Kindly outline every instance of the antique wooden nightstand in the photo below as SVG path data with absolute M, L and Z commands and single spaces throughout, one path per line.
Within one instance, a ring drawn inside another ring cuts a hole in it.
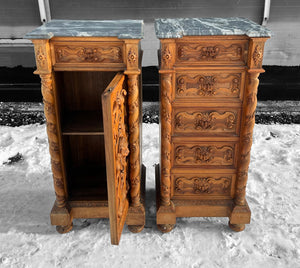
M 250 211 L 245 198 L 245 194 L 253 130 L 255 122 L 256 97 L 259 74 L 263 72 L 262 66 L 264 43 L 270 36 L 270 31 L 246 19 L 240 18 L 219 19 L 214 17 L 205 19 L 159 19 L 155 21 L 156 34 L 161 43 L 160 54 L 160 76 L 161 104 L 160 111 L 161 133 L 161 162 L 156 171 L 157 199 L 157 225 L 161 231 L 166 232 L 172 230 L 176 222 L 176 217 L 229 217 L 229 227 L 235 231 L 242 231 L 250 220 Z
M 145 170 L 141 164 L 140 130 L 141 126 L 141 82 L 140 78 L 142 53 L 140 47 L 140 40 L 143 36 L 143 21 L 130 20 L 110 21 L 83 21 L 53 20 L 24 36 L 34 42 L 37 69 L 35 73 L 40 75 L 44 102 L 44 109 L 47 122 L 47 129 L 56 200 L 51 213 L 51 223 L 57 226 L 57 232 L 64 233 L 72 230 L 72 218 L 110 218 L 111 243 L 118 245 L 125 220 L 131 232 L 139 232 L 143 229 L 145 222 L 144 197 L 145 183 Z

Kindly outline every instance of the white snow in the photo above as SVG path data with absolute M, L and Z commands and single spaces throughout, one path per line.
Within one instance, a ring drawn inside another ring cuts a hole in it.
M 54 226 L 50 225 L 49 215 L 55 198 L 50 167 L 47 137 L 44 125 L 33 125 L 17 127 L 0 127 L 0 267 L 143 267 L 270 267 L 300 267 L 300 125 L 255 125 L 254 142 L 252 149 L 247 192 L 247 199 L 252 211 L 251 223 L 243 232 L 234 233 L 227 226 L 228 218 L 178 218 L 176 227 L 171 233 L 163 234 L 157 230 L 155 220 L 155 203 L 154 166 L 159 160 L 159 129 L 157 124 L 143 124 L 143 161 L 147 169 L 147 214 L 145 230 L 138 234 L 133 234 L 124 228 L 119 247 L 110 245 L 109 223 L 108 219 L 74 220 L 74 227 L 71 232 L 63 235 L 57 233 Z M 13 165 L 1 164 L 19 152 L 25 159 Z

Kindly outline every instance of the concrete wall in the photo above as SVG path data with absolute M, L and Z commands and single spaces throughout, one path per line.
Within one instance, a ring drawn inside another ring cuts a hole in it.
M 184 1 L 180 0 L 154 0 L 150 1 L 144 0 L 101 0 L 50 0 L 50 6 L 52 19 L 122 19 L 126 18 L 137 19 L 144 19 L 145 23 L 145 37 L 142 42 L 142 46 L 144 51 L 143 66 L 157 65 L 157 51 L 159 43 L 155 36 L 153 24 L 154 18 L 165 17 L 228 17 L 235 16 L 246 17 L 258 23 L 262 21 L 264 6 L 263 0 L 188 0 Z M 264 62 L 265 65 L 280 65 L 291 66 L 300 65 L 300 0 L 273 0 L 271 5 L 270 20 L 267 27 L 274 32 L 275 36 L 268 41 L 266 46 Z M 40 25 L 37 0 L 0 0 L 0 38 L 22 38 L 26 32 Z M 32 47 L 23 48 L 17 47 L 4 47 L 0 45 L 0 66 L 13 66 L 17 65 L 30 66 L 34 65 L 33 51 Z

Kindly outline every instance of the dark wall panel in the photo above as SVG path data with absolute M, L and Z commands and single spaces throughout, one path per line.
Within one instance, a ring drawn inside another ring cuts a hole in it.
M 29 30 L 33 29 L 41 24 L 40 20 L 39 9 L 37 0 L 0 0 L 0 38 L 22 38 Z

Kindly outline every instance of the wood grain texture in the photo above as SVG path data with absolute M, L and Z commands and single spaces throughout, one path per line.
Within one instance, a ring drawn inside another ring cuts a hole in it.
M 140 120 L 140 105 L 139 101 L 140 101 L 138 82 L 138 75 L 128 75 L 128 109 L 129 113 L 128 118 L 129 133 L 130 153 L 130 175 L 131 187 L 130 191 L 131 201 L 131 206 L 136 207 L 141 206 L 140 194 L 141 174 L 141 165 L 140 158 L 141 160 L 140 151 L 140 128 L 139 124 Z
M 263 49 L 266 38 L 247 38 L 243 36 L 189 36 L 172 40 L 176 45 L 175 62 L 169 44 L 173 44 L 171 40 L 161 39 L 161 127 L 161 167 L 160 182 L 157 178 L 157 183 L 160 187 L 157 205 L 157 222 L 159 230 L 166 232 L 172 230 L 176 221 L 176 217 L 229 217 L 229 227 L 235 231 L 242 231 L 250 221 L 251 212 L 247 204 L 245 197 L 253 129 L 255 122 L 256 97 L 258 82 L 258 76 L 262 71 Z M 168 120 L 171 114 L 172 120 Z M 157 172 L 156 177 L 160 178 Z
M 231 174 L 206 174 L 203 173 L 199 174 L 190 175 L 182 174 L 184 175 L 177 174 L 172 176 L 172 183 L 173 187 L 172 192 L 172 198 L 210 198 L 214 197 L 222 199 L 223 198 L 230 198 L 232 185 L 235 181 L 235 175 Z
M 179 141 L 175 140 L 172 144 L 172 167 L 176 167 L 185 166 L 192 168 L 193 167 L 205 167 L 209 166 L 217 168 L 235 167 L 236 163 L 237 147 L 235 143 L 231 142 L 212 142 L 207 139 L 207 141 L 195 141 L 191 138 L 183 138 Z
M 73 218 L 110 218 L 112 244 L 118 244 L 130 205 L 130 217 L 131 231 L 141 231 L 145 223 L 145 215 L 144 204 L 141 200 L 141 175 L 140 136 L 141 102 L 140 86 L 141 53 L 139 40 L 125 40 L 109 37 L 57 37 L 49 40 L 33 40 L 35 47 L 37 67 L 37 72 L 41 77 L 50 154 L 56 197 L 56 201 L 51 212 L 51 223 L 57 226 L 57 231 L 62 234 L 71 230 Z M 123 72 L 116 75 L 117 71 Z M 129 197 L 129 191 L 131 195 L 131 201 Z
M 220 70 L 214 70 L 208 71 L 200 70 L 197 72 L 193 71 L 187 72 L 180 72 L 176 73 L 176 81 L 175 98 L 199 98 L 199 102 L 202 99 L 229 98 L 237 98 L 241 99 L 245 76 L 245 74 L 242 70 L 233 72 Z
M 257 90 L 259 82 L 258 77 L 260 73 L 265 71 L 261 67 L 263 55 L 263 48 L 266 38 L 252 38 L 250 41 L 250 52 L 248 60 L 249 69 L 245 86 L 245 92 L 243 104 L 243 112 L 241 124 L 240 143 L 240 156 L 238 164 L 237 175 L 236 191 L 235 196 L 235 203 L 239 206 L 244 206 L 245 204 L 246 187 L 248 176 L 248 170 L 250 162 L 250 154 L 252 143 L 253 134 L 253 130 L 255 123 L 255 113 L 257 102 Z M 251 69 L 252 66 L 255 69 Z
M 53 176 L 55 193 L 56 195 L 56 203 L 57 207 L 61 208 L 66 206 L 66 201 L 67 197 L 66 188 L 63 171 L 62 161 L 61 140 L 59 126 L 59 121 L 57 113 L 55 93 L 53 83 L 54 85 L 53 75 L 51 72 L 51 67 L 50 52 L 49 43 L 44 40 L 39 40 L 34 42 L 35 46 L 36 59 L 37 65 L 37 69 L 36 73 L 40 75 L 42 87 L 41 89 L 42 91 L 44 106 L 44 111 L 46 119 L 47 125 L 47 132 L 49 144 L 49 150 L 51 158 L 51 164 Z
M 126 98 L 127 92 L 124 86 L 124 82 L 125 76 L 119 72 L 110 84 L 102 96 L 105 139 L 105 143 L 106 163 L 110 163 L 107 167 L 107 181 L 108 191 L 109 213 L 110 218 L 111 240 L 112 244 L 119 244 L 120 238 L 127 214 L 129 203 L 127 195 L 129 190 L 128 173 L 128 158 L 129 152 L 128 133 L 126 121 L 126 105 L 127 101 Z
M 186 42 L 176 41 L 176 63 L 181 64 L 193 63 L 200 64 L 210 65 L 211 64 L 222 64 L 241 65 L 245 65 L 247 60 L 247 56 L 248 42 L 245 40 L 228 40 L 220 41 L 216 37 L 214 41 L 205 41 L 193 42 L 195 41 Z
M 219 135 L 221 136 L 226 135 L 237 135 L 239 130 L 240 116 L 240 111 L 237 109 L 228 108 L 227 110 L 222 110 L 218 108 L 214 109 L 185 108 L 173 108 L 173 135 L 198 135 L 201 133 L 202 136 Z
M 172 124 L 171 119 L 172 107 L 171 103 L 172 95 L 171 97 L 172 91 L 172 73 L 162 73 L 161 76 L 161 190 L 160 188 L 161 196 L 161 203 L 164 207 L 170 205 L 170 197 L 171 179 L 170 175 L 171 163 L 171 136 Z

